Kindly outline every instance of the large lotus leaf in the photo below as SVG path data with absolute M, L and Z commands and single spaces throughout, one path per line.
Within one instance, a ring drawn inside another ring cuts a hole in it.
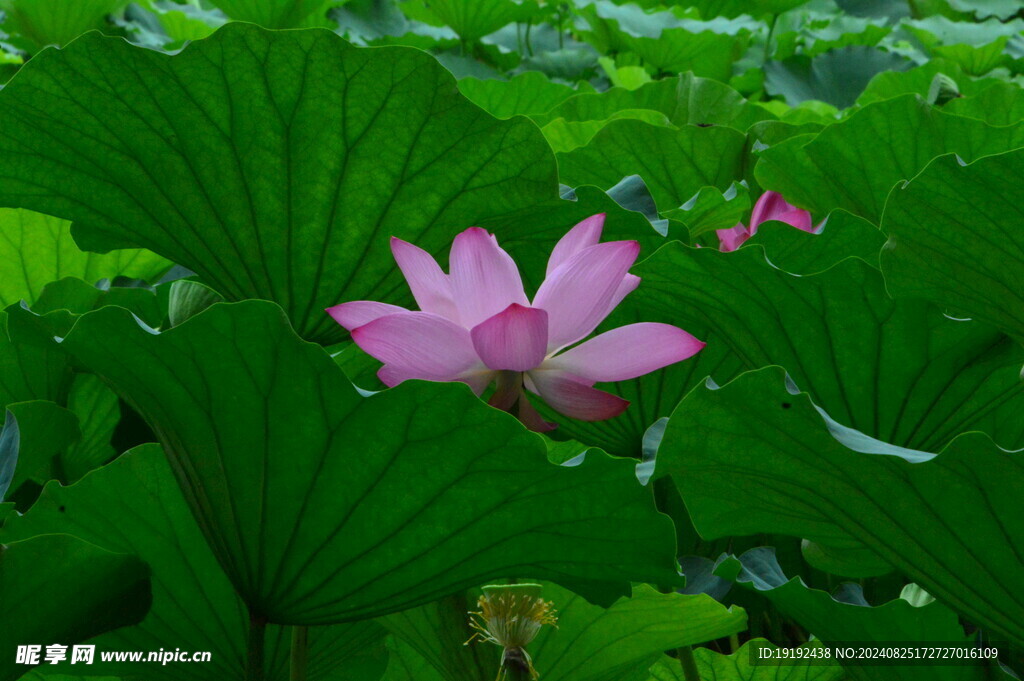
M 716 574 L 728 574 L 730 578 L 760 593 L 819 640 L 836 645 L 883 644 L 907 646 L 926 645 L 969 645 L 973 637 L 967 636 L 955 613 L 933 599 L 919 606 L 902 597 L 872 608 L 865 599 L 859 585 L 843 584 L 834 595 L 807 587 L 798 576 L 788 580 L 770 547 L 761 547 L 748 551 L 738 558 L 730 556 L 717 567 Z M 901 666 L 852 664 L 845 667 L 848 677 L 857 681 L 969 681 L 990 678 L 982 664 Z M 832 670 L 840 669 L 833 658 L 828 661 Z
M 811 274 L 825 271 L 847 257 L 857 257 L 877 267 L 880 252 L 885 242 L 885 236 L 875 225 L 838 208 L 830 214 L 819 233 L 812 234 L 778 221 L 769 221 L 760 225 L 757 232 L 745 245 L 759 244 L 764 247 L 768 260 L 780 269 L 796 274 Z
M 52 479 L 68 480 L 63 467 L 65 454 L 81 437 L 80 424 L 74 413 L 49 401 L 35 400 L 7 405 L 8 412 L 13 418 L 13 423 L 9 420 L 5 428 L 11 427 L 16 438 L 17 464 L 11 484 L 12 492 L 28 480 L 41 485 Z
M 631 465 L 596 452 L 575 468 L 549 465 L 542 440 L 509 417 L 483 404 L 465 385 L 411 382 L 369 397 L 361 396 L 323 349 L 298 339 L 278 306 L 264 301 L 216 305 L 161 335 L 140 327 L 127 311 L 109 307 L 83 316 L 62 343 L 72 355 L 105 379 L 149 421 L 165 448 L 184 494 L 219 562 L 252 612 L 278 624 L 320 624 L 364 619 L 418 605 L 488 579 L 505 576 L 541 577 L 566 582 L 675 581 L 672 530 L 669 520 L 655 511 L 650 493 L 636 484 Z
M 764 639 L 753 639 L 730 655 L 724 655 L 705 647 L 694 649 L 695 664 L 701 679 L 712 681 L 837 681 L 843 677 L 844 671 L 839 665 L 821 664 L 814 660 L 804 663 L 792 661 L 781 665 L 753 663 L 755 650 L 772 650 L 777 647 Z M 666 657 L 650 670 L 650 681 L 687 681 L 680 662 Z M 799 647 L 816 647 L 812 642 Z
M 802 54 L 813 57 L 841 48 L 856 46 L 876 46 L 894 30 L 892 26 L 881 25 L 871 19 L 851 16 L 843 14 L 811 14 L 793 13 L 780 18 L 776 24 L 773 36 L 773 47 L 772 56 L 777 60 L 784 60 L 796 54 Z
M 509 118 L 515 115 L 528 115 L 543 114 L 569 98 L 579 94 L 578 90 L 569 86 L 551 81 L 542 73 L 535 71 L 527 71 L 508 80 L 464 78 L 457 82 L 460 92 L 474 103 L 498 118 Z
M 31 51 L 36 51 L 48 45 L 65 45 L 84 32 L 102 27 L 105 15 L 113 12 L 128 4 L 127 0 L 76 0 L 70 3 L 63 0 L 0 0 L 0 10 L 6 15 L 2 24 L 4 30 L 13 35 L 18 46 Z
M 249 22 L 273 29 L 297 28 L 312 25 L 324 21 L 323 15 L 330 4 L 339 4 L 332 0 L 214 0 L 213 4 L 234 20 Z
M 570 122 L 560 118 L 556 119 L 542 128 L 542 132 L 552 149 L 556 153 L 565 153 L 587 145 L 595 135 L 611 121 L 625 119 L 638 120 L 653 125 L 671 128 L 675 127 L 663 114 L 657 111 L 646 109 L 627 109 L 615 112 L 609 119 L 598 121 L 588 121 Z
M 590 2 L 577 4 L 575 13 L 585 21 L 586 31 L 583 25 L 577 25 L 577 32 L 580 37 L 591 45 L 601 54 L 613 54 L 630 50 L 625 39 L 631 36 L 644 36 L 655 39 L 666 28 L 679 26 L 683 21 L 678 13 L 666 10 L 660 3 L 654 7 L 641 6 L 637 3 L 619 4 L 609 0 L 594 0 Z
M 71 378 L 68 360 L 65 354 L 54 341 L 51 329 L 37 317 L 19 306 L 12 306 L 0 312 L 0 407 L 15 402 L 35 400 L 48 400 L 59 403 L 65 402 Z
M 0 93 L 1 204 L 26 207 L 73 220 L 72 232 L 81 247 L 96 251 L 144 246 L 190 269 L 229 299 L 264 298 L 281 303 L 303 337 L 334 341 L 344 333 L 322 310 L 344 300 L 377 299 L 400 280 L 387 246 L 390 235 L 406 238 L 433 252 L 448 248 L 455 233 L 483 218 L 523 208 L 556 195 L 555 161 L 537 127 L 525 120 L 498 121 L 457 94 L 453 77 L 426 53 L 410 48 L 355 48 L 332 33 L 320 30 L 272 32 L 235 22 L 173 56 L 130 46 L 122 40 L 87 35 L 66 49 L 43 53 Z
M 944 111 L 964 116 L 981 119 L 993 125 L 1012 125 L 1024 121 L 1024 89 L 1018 85 L 1009 83 L 998 83 L 984 89 L 973 96 L 955 98 L 944 106 Z
M 625 110 L 648 109 L 662 113 L 669 121 L 678 126 L 705 124 L 726 125 L 743 131 L 755 122 L 775 118 L 766 109 L 748 102 L 737 92 L 730 87 L 717 81 L 685 73 L 676 78 L 668 78 L 648 83 L 634 90 L 615 88 L 599 93 L 582 93 L 568 99 L 544 115 L 532 117 L 540 124 L 546 124 L 560 118 L 570 122 L 607 120 L 617 112 Z
M 796 383 L 839 422 L 885 441 L 912 448 L 938 450 L 963 431 L 982 429 L 1005 447 L 1024 447 L 1024 422 L 1018 417 L 1024 401 L 1024 384 L 1018 379 L 1024 351 L 1004 335 L 978 323 L 949 320 L 932 306 L 915 301 L 891 301 L 879 272 L 861 260 L 850 259 L 819 275 L 798 277 L 771 267 L 758 247 L 746 247 L 728 254 L 670 243 L 632 270 L 643 281 L 608 320 L 605 329 L 636 321 L 671 322 L 709 344 L 694 358 L 638 379 L 603 386 L 633 403 L 623 415 L 607 421 L 579 423 L 554 418 L 569 437 L 622 454 L 638 455 L 643 432 L 658 418 L 669 415 L 679 400 L 707 374 L 723 384 L 742 370 L 777 364 L 785 367 Z
M 91 282 L 122 276 L 152 281 L 169 268 L 171 264 L 159 256 L 144 250 L 120 250 L 104 255 L 81 252 L 71 238 L 69 222 L 26 210 L 0 208 L 0 306 L 6 306 L 21 300 L 33 303 L 46 283 L 66 277 L 77 277 Z
M 900 72 L 883 72 L 874 77 L 857 101 L 858 105 L 863 106 L 878 101 L 897 97 L 908 94 L 916 94 L 926 99 L 936 75 L 941 74 L 953 80 L 963 96 L 972 96 L 995 84 L 1004 83 L 1004 81 L 992 78 L 975 80 L 966 75 L 956 63 L 940 58 L 936 58 L 909 70 Z
M 39 322 L 52 328 L 57 336 L 63 336 L 69 331 L 76 317 L 89 311 L 106 306 L 118 306 L 129 310 L 147 324 L 155 328 L 161 326 L 167 313 L 167 303 L 161 290 L 157 292 L 147 287 L 133 286 L 93 286 L 80 279 L 69 277 L 45 285 L 31 310 L 42 318 Z
M 421 9 L 418 2 L 413 2 L 402 5 L 401 9 L 414 18 L 424 20 L 451 28 L 462 40 L 475 41 L 494 32 L 510 23 L 529 20 L 539 13 L 538 5 L 535 0 L 430 0 L 425 9 Z
M 978 120 L 942 113 L 915 96 L 904 96 L 868 105 L 844 121 L 830 126 L 813 139 L 794 138 L 763 151 L 756 166 L 756 176 L 762 187 L 782 193 L 788 201 L 823 215 L 838 207 L 878 224 L 889 192 L 897 182 L 915 177 L 935 156 L 955 152 L 968 160 L 1024 146 L 1024 126 L 994 127 Z
M 649 50 L 649 54 L 641 54 L 642 58 L 665 56 L 680 48 L 686 50 L 685 35 L 698 36 L 708 33 L 718 34 L 732 41 L 738 46 L 745 43 L 750 32 L 758 30 L 762 25 L 748 16 L 737 19 L 713 18 L 706 21 L 696 20 L 694 11 L 676 7 L 666 9 L 661 6 L 643 8 L 631 3 L 616 4 L 607 0 L 592 0 L 577 8 L 577 14 L 584 18 L 590 29 L 577 31 L 580 35 L 602 53 L 628 52 L 641 43 L 641 50 Z M 662 39 L 674 45 L 667 49 L 657 43 Z M 662 63 L 656 63 L 656 67 L 664 68 Z
M 17 646 L 29 644 L 42 646 L 58 643 L 70 646 L 102 633 L 139 622 L 149 610 L 151 598 L 148 566 L 136 557 L 112 553 L 71 536 L 58 534 L 38 537 L 0 546 L 0 603 L 4 604 L 0 622 L 0 680 L 15 681 L 29 670 L 24 664 L 15 664 Z
M 378 620 L 391 634 L 397 645 L 391 644 L 389 648 L 401 648 L 399 655 L 405 667 L 422 668 L 424 677 L 437 677 L 446 681 L 493 681 L 500 664 L 501 649 L 487 642 L 474 639 L 475 630 L 470 627 L 470 613 L 481 611 L 477 601 L 479 589 L 452 595 L 434 602 L 383 617 Z M 395 681 L 387 673 L 382 681 Z M 544 600 L 552 600 L 545 588 Z M 421 676 L 412 676 L 418 680 Z
M 1018 587 L 1024 575 L 1019 557 L 1024 545 L 1024 517 L 1017 512 L 1022 455 L 1001 450 L 980 432 L 960 436 L 938 455 L 896 447 L 838 426 L 817 410 L 808 395 L 787 389 L 785 372 L 776 366 L 744 375 L 721 389 L 696 388 L 674 411 L 658 451 L 657 474 L 671 474 L 702 537 L 746 536 L 762 532 L 788 534 L 841 550 L 865 547 L 976 625 L 1019 645 L 1024 639 L 1024 600 Z
M 662 212 L 666 218 L 677 220 L 685 224 L 691 240 L 720 229 L 729 229 L 742 222 L 746 221 L 750 214 L 751 202 L 749 190 L 741 183 L 734 183 L 723 193 L 712 187 L 704 187 L 679 208 Z
M 1019 0 L 946 0 L 953 9 L 966 12 L 973 12 L 980 20 L 993 16 L 1001 20 L 1006 20 L 1020 12 Z
M 65 481 L 75 481 L 89 471 L 112 460 L 117 454 L 110 442 L 121 417 L 118 397 L 97 377 L 90 374 L 76 374 L 69 392 L 67 409 L 77 415 L 82 437 L 72 445 L 61 460 Z
M 906 0 L 836 0 L 836 3 L 842 11 L 858 17 L 870 17 L 892 21 L 908 17 L 911 13 L 910 3 Z
M 930 49 L 937 45 L 960 45 L 978 47 L 988 46 L 998 37 L 1018 39 L 1024 29 L 1024 20 L 1018 19 L 1003 22 L 993 19 L 977 22 L 956 21 L 941 15 L 935 15 L 920 19 L 906 20 L 900 24 L 918 39 L 925 47 Z M 1011 47 L 1010 53 L 1016 53 L 1020 50 L 1016 44 Z
M 734 63 L 741 57 L 749 42 L 749 34 L 744 30 L 733 33 L 713 30 L 701 30 L 704 26 L 700 21 L 689 28 L 667 28 L 656 37 L 623 35 L 623 39 L 630 50 L 639 56 L 643 62 L 664 73 L 676 73 L 687 71 L 701 77 L 726 82 L 731 78 Z
M 543 628 L 527 649 L 545 681 L 629 681 L 645 679 L 647 669 L 667 650 L 717 639 L 742 631 L 746 625 L 746 613 L 740 608 L 727 608 L 706 595 L 664 594 L 644 584 L 635 588 L 632 597 L 620 599 L 606 609 L 593 604 L 565 589 L 549 583 L 544 585 L 543 598 L 552 602 L 558 616 L 558 628 Z M 457 645 L 473 634 L 466 624 L 466 611 L 478 609 L 469 598 L 450 599 L 386 617 L 382 621 L 395 636 L 417 651 L 446 681 L 491 681 L 498 666 L 498 649 L 487 644 L 481 652 L 482 643 L 467 649 Z
M 389 635 L 387 642 L 387 647 L 389 655 L 387 669 L 380 681 L 447 681 L 433 666 L 405 641 Z
M 686 0 L 680 4 L 698 9 L 701 16 L 707 18 L 719 16 L 734 17 L 746 14 L 755 16 L 776 15 L 806 4 L 808 0 Z
M 858 45 L 838 49 L 813 57 L 797 55 L 781 61 L 768 62 L 765 66 L 765 90 L 771 94 L 782 96 L 790 106 L 795 106 L 806 100 L 819 100 L 841 108 L 851 107 L 874 76 L 882 72 L 898 71 L 908 67 L 909 63 L 904 57 L 872 47 Z
M 705 186 L 712 186 L 725 191 L 733 181 L 744 178 L 745 135 L 729 128 L 716 126 L 710 127 L 686 126 L 679 129 L 671 129 L 634 120 L 618 120 L 610 123 L 598 132 L 586 146 L 558 155 L 560 179 L 571 186 L 590 184 L 607 189 L 618 183 L 623 177 L 636 174 L 641 176 L 649 188 L 659 209 L 668 210 L 680 206 Z
M 209 651 L 212 659 L 207 664 L 171 663 L 147 669 L 147 677 L 172 681 L 196 681 L 243 680 L 249 618 L 245 608 L 207 546 L 158 444 L 138 447 L 68 488 L 51 482 L 26 514 L 9 520 L 0 531 L 0 541 L 8 542 L 38 535 L 65 532 L 110 551 L 135 554 L 152 566 L 152 609 L 142 621 L 92 640 L 99 651 L 175 649 Z M 375 665 L 383 671 L 383 630 L 371 622 L 311 628 L 309 653 L 310 679 L 365 681 L 371 679 L 370 671 Z M 270 625 L 267 632 L 268 646 L 265 663 L 268 681 L 284 681 L 287 677 L 290 628 Z M 102 662 L 98 653 L 90 672 L 115 675 L 126 672 L 124 664 Z M 354 670 L 365 672 L 367 676 L 354 675 Z
M 1019 181 L 1024 169 L 1024 150 L 983 159 L 964 167 L 956 156 L 938 158 L 905 187 L 894 190 L 883 217 L 883 224 L 890 237 L 882 256 L 883 271 L 894 295 L 926 298 L 992 324 L 1024 342 L 1024 209 L 1020 206 L 1024 191 Z

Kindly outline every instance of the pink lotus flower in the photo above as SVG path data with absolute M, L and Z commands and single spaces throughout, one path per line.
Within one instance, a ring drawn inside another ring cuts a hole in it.
M 515 414 L 531 429 L 541 431 L 556 427 L 544 421 L 528 401 L 525 390 L 541 396 L 554 410 L 580 420 L 603 420 L 618 415 L 630 404 L 622 398 L 594 388 L 594 382 L 632 379 L 695 355 L 705 344 L 679 328 L 662 323 L 638 323 L 610 330 L 572 348 L 576 343 L 588 336 L 641 280 L 627 272 L 638 256 L 639 244 L 633 241 L 599 243 L 605 217 L 602 213 L 581 221 L 557 243 L 547 263 L 546 277 L 531 302 L 526 296 L 517 266 L 492 235 L 474 226 L 457 235 L 450 251 L 450 274 L 445 274 L 429 253 L 400 239 L 391 238 L 391 249 L 420 309 L 416 311 L 373 301 L 347 302 L 326 311 L 348 330 L 359 347 L 385 364 L 377 374 L 388 387 L 409 379 L 465 382 L 480 396 L 491 383 L 498 383 L 489 403 Z
M 773 220 L 784 222 L 804 231 L 812 233 L 813 229 L 811 214 L 807 211 L 799 209 L 785 201 L 781 194 L 773 191 L 769 191 L 762 194 L 756 203 L 752 211 L 750 227 L 745 227 L 741 222 L 729 229 L 716 230 L 722 252 L 730 252 L 739 248 L 744 242 L 755 234 L 760 224 L 766 221 Z

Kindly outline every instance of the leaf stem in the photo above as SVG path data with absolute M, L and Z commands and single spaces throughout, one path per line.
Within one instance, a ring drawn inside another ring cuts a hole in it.
M 304 626 L 293 626 L 291 636 L 290 665 L 290 681 L 306 681 L 307 674 L 308 652 L 308 627 Z
M 700 681 L 700 675 L 696 664 L 692 646 L 685 646 L 677 649 L 677 653 L 683 672 L 684 679 L 687 681 Z
M 266 622 L 266 618 L 253 616 L 250 612 L 250 621 L 247 645 L 246 672 L 245 677 L 246 681 L 264 681 L 264 646 Z
M 763 59 L 763 65 L 768 63 L 770 55 L 771 41 L 773 37 L 779 15 L 773 14 L 769 31 L 766 40 Z
M 520 655 L 509 655 L 509 650 L 502 669 L 503 674 L 500 678 L 504 681 L 531 681 L 532 677 L 528 664 L 524 663 Z

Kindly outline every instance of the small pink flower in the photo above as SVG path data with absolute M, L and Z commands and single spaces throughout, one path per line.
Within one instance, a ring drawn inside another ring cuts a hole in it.
M 807 211 L 799 209 L 785 201 L 781 194 L 773 191 L 769 191 L 762 194 L 754 206 L 751 217 L 751 223 L 749 229 L 740 223 L 729 229 L 716 230 L 720 243 L 720 251 L 725 252 L 730 252 L 739 248 L 744 242 L 755 234 L 760 224 L 769 220 L 781 221 L 806 232 L 813 232 L 811 214 Z
M 531 302 L 527 297 L 516 265 L 491 234 L 474 226 L 457 235 L 450 251 L 450 274 L 445 274 L 429 253 L 400 239 L 391 238 L 392 252 L 411 289 L 420 311 L 369 301 L 355 301 L 331 307 L 326 311 L 350 332 L 357 346 L 384 363 L 377 376 L 390 387 L 409 379 L 466 382 L 479 396 L 494 381 L 498 385 L 489 403 L 516 414 L 531 429 L 541 431 L 556 427 L 542 420 L 527 398 L 524 389 L 538 395 L 559 412 L 581 420 L 604 420 L 620 414 L 629 404 L 625 399 L 594 388 L 594 383 L 632 379 L 690 357 L 706 345 L 678 327 L 659 323 L 637 323 L 611 330 L 580 344 L 641 281 L 627 272 L 638 256 L 639 244 L 633 241 L 599 243 L 606 215 L 598 214 L 580 222 L 559 241 L 549 257 L 545 279 Z

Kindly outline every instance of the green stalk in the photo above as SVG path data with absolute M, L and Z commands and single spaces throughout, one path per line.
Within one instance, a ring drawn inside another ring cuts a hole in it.
M 519 658 L 513 657 L 508 657 L 503 665 L 503 681 L 531 681 L 531 674 L 528 666 L 522 663 Z
M 258 618 L 250 615 L 250 622 L 247 645 L 247 653 L 245 677 L 246 681 L 264 681 L 264 643 L 266 622 L 265 618 Z
M 308 628 L 305 626 L 292 626 L 290 658 L 290 681 L 306 681 L 307 674 L 308 654 Z
M 738 634 L 733 633 L 729 638 L 730 644 L 730 650 L 731 654 L 735 653 L 739 650 L 740 646 L 739 638 Z
M 685 681 L 700 681 L 700 675 L 696 664 L 692 646 L 685 646 L 677 649 L 677 653 L 683 672 Z
M 779 15 L 773 15 L 768 35 L 766 41 L 763 59 L 763 63 L 766 64 L 769 60 L 770 55 L 771 41 L 773 37 Z

